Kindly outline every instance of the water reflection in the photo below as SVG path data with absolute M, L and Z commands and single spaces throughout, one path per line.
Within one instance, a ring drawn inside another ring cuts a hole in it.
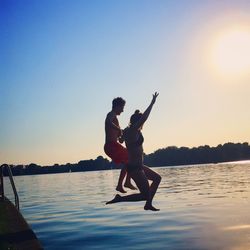
M 30 223 L 45 247 L 45 249 L 173 249 L 250 249 L 250 164 L 232 163 L 224 164 L 168 168 L 157 168 L 156 171 L 162 175 L 162 181 L 155 198 L 155 206 L 161 208 L 160 212 L 155 213 L 143 210 L 144 202 L 113 204 L 106 207 L 105 202 L 115 195 L 115 188 L 119 172 L 118 170 L 33 176 L 21 176 L 15 178 L 21 201 L 21 209 L 26 219 Z
M 231 226 L 223 228 L 223 230 L 227 231 L 230 230 L 239 230 L 250 229 L 250 225 L 234 225 L 236 226 Z

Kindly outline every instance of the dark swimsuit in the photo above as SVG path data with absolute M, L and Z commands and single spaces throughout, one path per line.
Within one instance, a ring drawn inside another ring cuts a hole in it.
M 126 146 L 128 149 L 134 147 L 138 147 L 142 145 L 144 141 L 144 138 L 141 132 L 140 131 L 137 139 L 136 142 L 130 144 L 126 143 Z M 140 165 L 135 165 L 127 164 L 127 172 L 129 173 L 133 171 L 142 169 L 142 166 Z

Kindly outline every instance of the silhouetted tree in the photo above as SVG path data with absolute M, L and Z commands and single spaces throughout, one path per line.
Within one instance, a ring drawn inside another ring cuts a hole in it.
M 163 149 L 159 149 L 152 153 L 147 155 L 144 155 L 145 159 L 145 164 L 152 166 L 171 166 L 182 165 L 197 164 L 214 163 L 230 161 L 250 160 L 250 147 L 247 142 L 241 143 L 234 143 L 228 142 L 223 145 L 220 144 L 216 147 L 211 147 L 207 145 L 192 148 L 171 146 Z M 52 166 L 40 166 L 34 163 L 25 166 L 23 165 L 11 165 L 13 175 L 27 175 L 38 174 L 61 173 L 72 171 L 73 172 L 84 171 L 88 171 L 105 170 L 115 168 L 119 168 L 119 166 L 102 157 L 103 156 L 98 156 L 94 161 L 93 159 L 87 160 L 82 160 L 75 164 L 68 163 L 64 165 L 55 164 Z M 4 175 L 8 175 L 6 167 L 4 170 Z

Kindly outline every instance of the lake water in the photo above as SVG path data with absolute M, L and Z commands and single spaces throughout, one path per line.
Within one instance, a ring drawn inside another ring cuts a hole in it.
M 105 206 L 105 202 L 114 197 L 119 170 L 72 173 L 29 176 L 19 176 L 14 178 L 19 194 L 21 211 L 24 216 L 37 235 L 45 249 L 144 249 L 162 249 L 223 250 L 250 250 L 250 162 L 234 163 L 154 168 L 163 178 L 154 201 L 154 205 L 162 210 L 158 212 L 143 211 L 144 202 L 120 203 Z M 12 194 L 9 189 L 8 180 L 5 178 L 7 196 L 11 198 Z

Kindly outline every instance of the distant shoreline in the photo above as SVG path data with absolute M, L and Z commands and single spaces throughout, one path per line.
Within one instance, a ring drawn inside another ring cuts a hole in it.
M 207 145 L 192 148 L 171 146 L 166 148 L 156 150 L 155 152 L 145 155 L 144 161 L 147 166 L 154 167 L 170 167 L 203 164 L 208 164 L 225 163 L 250 161 L 250 147 L 248 142 L 240 143 L 232 143 L 230 142 L 223 145 L 220 144 L 216 147 L 211 147 Z M 94 161 L 93 159 L 87 160 L 82 160 L 75 164 L 70 163 L 59 165 L 58 163 L 51 166 L 42 166 L 32 163 L 28 165 L 10 165 L 12 169 L 13 175 L 17 176 L 20 175 L 26 175 L 49 174 L 57 173 L 76 172 L 93 171 L 113 169 L 121 168 L 100 155 Z M 7 175 L 6 171 L 3 175 Z

